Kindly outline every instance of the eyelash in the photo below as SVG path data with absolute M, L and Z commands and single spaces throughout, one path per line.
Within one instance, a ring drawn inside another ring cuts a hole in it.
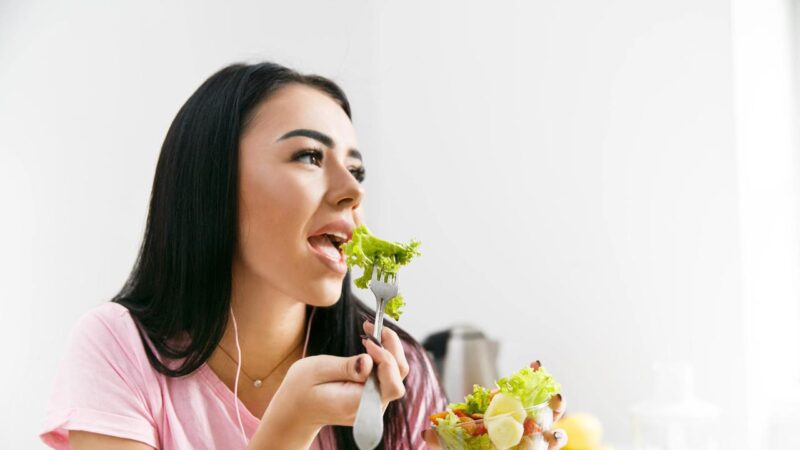
M 308 162 L 319 167 L 321 167 L 323 156 L 323 151 L 319 149 L 305 149 L 296 153 L 293 158 L 294 161 L 302 162 L 303 158 L 307 157 L 315 159 L 317 162 L 310 161 Z M 363 166 L 351 168 L 350 171 L 354 178 L 360 183 L 364 181 L 366 172 Z
M 302 162 L 301 159 L 305 157 L 309 157 L 316 158 L 317 162 L 309 162 L 312 164 L 319 166 L 321 166 L 321 162 L 323 158 L 323 152 L 318 149 L 305 149 L 298 152 L 294 155 L 293 160 L 296 161 Z

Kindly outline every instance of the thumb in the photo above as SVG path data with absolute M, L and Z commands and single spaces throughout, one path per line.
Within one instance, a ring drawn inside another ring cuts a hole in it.
M 422 432 L 422 437 L 425 442 L 428 446 L 428 450 L 441 450 L 442 448 L 441 444 L 436 433 L 433 429 L 427 429 Z
M 548 450 L 556 450 L 560 449 L 566 445 L 568 441 L 568 437 L 565 431 L 561 429 L 555 429 L 544 433 L 544 438 L 548 445 Z
M 373 367 L 373 360 L 366 354 L 360 354 L 349 357 L 342 357 L 327 355 L 317 355 L 312 357 L 306 358 L 310 364 L 303 369 L 307 371 L 307 375 L 311 377 L 313 384 L 319 384 L 348 381 L 363 383 L 366 379 Z

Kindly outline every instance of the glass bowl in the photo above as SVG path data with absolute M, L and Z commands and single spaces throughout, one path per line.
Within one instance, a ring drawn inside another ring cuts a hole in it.
M 548 450 L 548 445 L 543 436 L 543 431 L 549 431 L 553 423 L 553 413 L 547 403 L 525 408 L 525 415 L 524 419 L 518 414 L 508 413 L 496 415 L 489 418 L 482 418 L 478 415 L 471 417 L 465 416 L 445 418 L 432 428 L 438 441 L 439 447 L 443 450 Z

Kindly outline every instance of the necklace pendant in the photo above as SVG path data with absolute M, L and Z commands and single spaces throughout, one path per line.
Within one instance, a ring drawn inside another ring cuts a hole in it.
M 253 385 L 256 388 L 260 388 L 262 385 L 262 380 L 254 380 Z

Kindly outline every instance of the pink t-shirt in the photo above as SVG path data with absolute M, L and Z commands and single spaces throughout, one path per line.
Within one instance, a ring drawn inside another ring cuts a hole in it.
M 169 377 L 159 373 L 150 365 L 136 327 L 126 307 L 109 301 L 84 314 L 73 329 L 66 354 L 57 372 L 43 427 L 40 435 L 43 442 L 55 449 L 68 449 L 68 430 L 81 430 L 140 441 L 154 448 L 165 450 L 202 449 L 245 449 L 236 413 L 237 405 L 248 441 L 257 429 L 260 419 L 253 416 L 206 364 L 191 374 L 179 378 Z M 412 391 L 414 368 L 410 360 L 411 372 L 407 380 L 408 394 L 420 399 L 412 404 L 410 416 L 414 449 L 425 448 L 419 436 L 426 425 L 428 415 L 443 407 L 445 401 L 440 392 L 417 393 Z M 315 442 L 314 449 L 332 449 L 332 445 L 326 443 L 329 430 L 324 429 Z

